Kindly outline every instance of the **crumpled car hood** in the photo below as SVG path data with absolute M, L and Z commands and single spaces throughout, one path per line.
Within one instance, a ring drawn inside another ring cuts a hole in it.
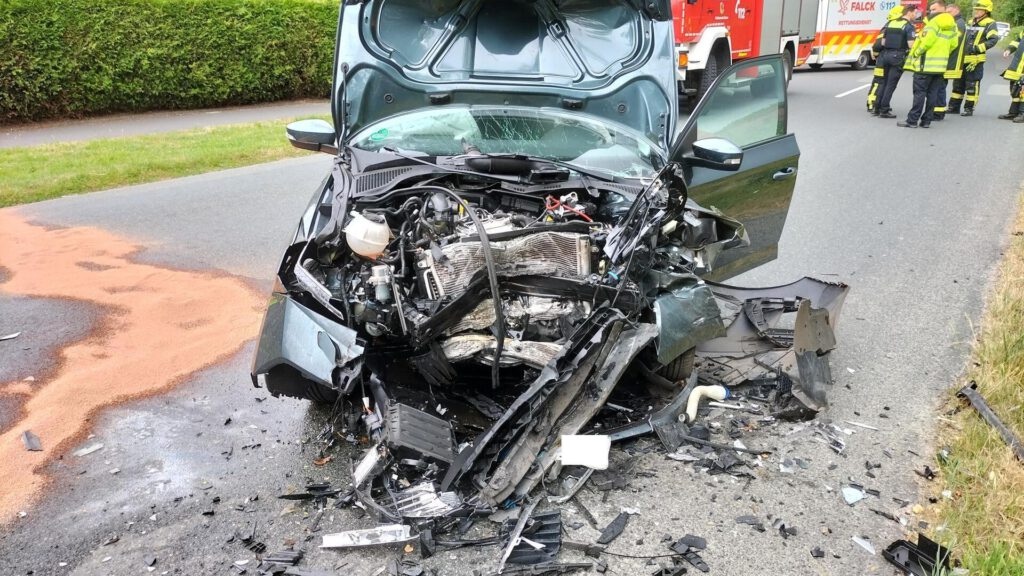
M 670 7 L 668 0 L 651 0 L 638 4 L 631 0 L 347 0 L 342 7 L 332 106 L 340 141 L 378 120 L 411 110 L 445 104 L 541 106 L 578 110 L 643 131 L 651 140 L 666 148 L 675 128 L 677 109 Z

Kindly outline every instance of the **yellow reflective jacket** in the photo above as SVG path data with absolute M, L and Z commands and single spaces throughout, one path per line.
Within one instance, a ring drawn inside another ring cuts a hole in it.
M 956 49 L 952 51 L 949 60 L 946 73 L 943 75 L 947 79 L 960 79 L 963 75 L 964 60 L 966 43 L 965 39 L 966 25 L 964 18 L 956 15 L 955 20 L 958 33 L 958 45 Z
M 979 20 L 973 20 L 967 28 L 965 64 L 980 64 L 986 62 L 986 55 L 987 51 L 995 46 L 999 39 L 998 35 L 998 31 L 995 20 L 989 16 L 985 16 Z
M 958 34 L 954 18 L 946 13 L 941 13 L 928 22 L 912 48 L 904 68 L 917 73 L 930 74 L 945 74 L 951 53 L 958 47 Z
M 1008 67 L 1002 74 L 1004 78 L 1012 82 L 1019 81 L 1024 75 L 1024 49 L 1021 49 L 1021 43 L 1024 42 L 1024 31 L 1019 31 L 1013 38 L 1009 44 L 1008 48 L 1013 54 Z

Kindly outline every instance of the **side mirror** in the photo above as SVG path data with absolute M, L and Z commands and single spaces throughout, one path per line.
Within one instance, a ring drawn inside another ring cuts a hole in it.
M 320 119 L 308 119 L 290 123 L 286 127 L 287 138 L 292 145 L 297 148 L 334 154 L 338 152 L 334 127 L 329 123 Z
M 722 138 L 706 138 L 692 143 L 692 153 L 685 156 L 686 162 L 689 166 L 698 167 L 705 167 L 716 170 L 727 171 L 738 171 L 741 165 L 744 151 L 730 141 Z

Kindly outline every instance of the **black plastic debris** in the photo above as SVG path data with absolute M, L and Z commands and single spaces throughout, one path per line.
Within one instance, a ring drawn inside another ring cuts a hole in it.
M 996 430 L 1004 441 L 1012 450 L 1018 460 L 1024 461 L 1024 444 L 999 418 L 987 403 L 984 398 L 977 390 L 977 383 L 973 381 L 968 385 L 961 389 L 958 393 L 958 397 L 965 398 L 970 402 L 986 422 Z
M 694 550 L 692 548 L 682 555 L 683 559 L 685 560 L 695 568 L 705 573 L 710 572 L 710 567 L 706 564 L 701 556 Z
M 788 525 L 780 518 L 775 518 L 772 523 L 773 529 L 778 531 L 784 539 L 790 536 L 795 536 L 799 533 L 796 528 Z
M 387 439 L 388 446 L 397 458 L 425 459 L 451 465 L 454 459 L 454 440 L 451 427 L 446 421 L 406 405 L 394 404 L 389 407 L 386 417 Z
M 886 511 L 874 508 L 869 508 L 869 510 L 874 513 L 885 518 L 900 524 L 900 519 L 891 513 Z
M 898 540 L 889 545 L 882 553 L 884 558 L 901 569 L 915 576 L 942 576 L 949 573 L 950 568 L 949 563 L 950 551 L 922 534 L 918 534 L 918 541 L 916 545 L 906 540 Z
M 304 555 L 304 551 L 300 550 L 285 550 L 269 554 L 263 557 L 263 562 L 268 563 L 273 563 L 295 565 L 299 563 Z
M 290 494 L 283 494 L 278 496 L 279 499 L 292 500 L 313 500 L 337 497 L 342 491 L 341 489 L 332 488 L 329 483 L 317 483 L 305 486 L 306 492 Z
M 42 451 L 42 447 L 40 439 L 35 434 L 28 430 L 25 430 L 22 434 L 22 440 L 26 450 L 29 451 Z
M 702 550 L 706 549 L 707 542 L 705 538 L 691 534 L 687 534 L 671 545 L 670 548 L 674 551 L 680 554 L 685 554 L 689 549 Z
M 687 573 L 686 565 L 682 564 L 672 564 L 670 565 L 661 567 L 656 571 L 651 574 L 651 576 L 679 576 Z
M 934 480 L 936 477 L 935 471 L 926 464 L 922 470 L 914 470 L 917 475 L 930 481 Z
M 594 567 L 592 563 L 549 563 L 536 565 L 508 567 L 499 572 L 490 573 L 486 576 L 511 575 L 534 575 L 563 574 L 580 570 L 588 570 Z
M 579 551 L 590 557 L 599 558 L 600 554 L 607 548 L 603 545 L 597 544 L 593 544 L 564 540 L 561 545 L 568 550 L 574 550 Z
M 815 558 L 823 558 L 825 555 L 824 551 L 819 547 L 814 547 L 810 552 L 812 557 Z
M 765 532 L 766 530 L 764 525 L 757 517 L 750 515 L 745 515 L 736 518 L 736 522 L 739 524 L 746 524 L 751 526 L 760 532 Z
M 514 545 L 507 559 L 507 563 L 518 564 L 533 564 L 548 563 L 554 560 L 561 547 L 561 512 L 557 510 L 533 515 L 527 523 L 520 534 L 518 544 Z M 508 546 L 508 537 L 514 529 L 515 522 L 509 520 L 504 524 L 503 529 L 502 547 Z
M 630 515 L 626 512 L 621 512 L 616 518 L 603 529 L 597 541 L 598 544 L 606 545 L 616 539 L 624 531 Z
M 298 564 L 304 556 L 303 550 L 284 550 L 264 556 L 256 571 L 259 576 L 274 576 L 291 574 L 288 569 Z
M 236 535 L 245 548 L 257 554 L 261 554 L 265 553 L 267 548 L 265 544 L 256 540 L 257 525 L 254 524 L 251 532 L 244 536 Z

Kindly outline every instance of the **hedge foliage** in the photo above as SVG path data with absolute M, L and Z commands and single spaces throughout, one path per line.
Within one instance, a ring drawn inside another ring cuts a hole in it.
M 0 0 L 0 122 L 83 116 L 89 114 L 160 109 L 180 109 L 265 102 L 293 98 L 328 96 L 339 2 L 319 0 Z

